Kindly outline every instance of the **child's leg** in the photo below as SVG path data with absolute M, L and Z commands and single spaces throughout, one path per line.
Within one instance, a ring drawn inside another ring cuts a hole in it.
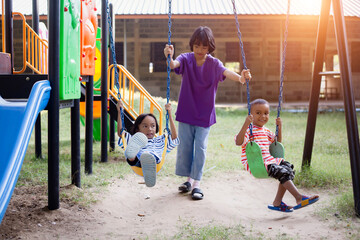
M 187 182 L 189 182 L 192 186 L 194 182 L 194 181 L 195 180 L 190 177 L 188 177 Z
M 293 196 L 295 198 L 296 202 L 298 205 L 301 204 L 302 201 L 304 197 L 309 199 L 309 201 L 312 201 L 319 198 L 319 196 L 317 195 L 313 195 L 308 197 L 300 193 L 297 188 L 291 180 L 289 180 L 282 184 L 284 188 L 290 192 Z M 295 210 L 295 207 L 294 208 Z
M 204 167 L 206 159 L 206 153 L 208 141 L 209 131 L 210 133 L 210 127 L 205 128 L 196 126 L 195 129 L 195 137 L 194 142 L 195 140 L 194 151 L 194 160 L 191 171 L 190 177 L 197 181 L 201 182 L 200 181 L 202 177 Z
M 279 180 L 280 184 L 279 184 L 277 193 L 273 203 L 274 206 L 279 206 L 281 203 L 284 195 L 287 189 L 293 196 L 294 196 L 296 200 L 300 197 L 301 200 L 301 195 L 295 186 L 292 181 L 294 177 L 293 165 L 288 162 L 284 161 L 283 161 L 278 165 L 274 164 L 270 164 L 268 167 L 269 176 L 270 176 L 278 180 Z
M 148 187 L 152 187 L 155 186 L 156 182 L 156 160 L 154 156 L 151 154 L 146 152 L 141 155 L 140 160 L 144 178 L 146 186 Z
M 189 177 L 190 176 L 191 168 L 193 161 L 194 155 L 193 157 L 194 147 L 194 130 L 193 126 L 185 123 L 179 122 L 178 129 L 178 135 L 180 142 L 181 143 L 177 146 L 177 150 L 176 165 L 175 174 L 179 176 Z
M 125 157 L 131 161 L 135 159 L 136 156 L 140 150 L 141 149 L 147 145 L 148 141 L 148 139 L 145 134 L 141 133 L 142 132 L 138 132 L 134 134 L 129 141 L 128 145 L 125 150 Z
M 286 189 L 283 185 L 279 183 L 278 189 L 274 200 L 273 202 L 273 206 L 280 206 L 281 203 L 284 195 L 286 191 Z
M 134 166 L 141 167 L 141 165 L 140 161 L 136 156 L 134 159 L 130 160 L 131 159 L 126 159 L 127 163 L 131 166 Z
M 204 194 L 200 188 L 200 181 L 202 177 L 204 167 L 206 159 L 206 152 L 208 140 L 208 136 L 210 131 L 210 127 L 206 128 L 197 126 L 196 128 L 195 126 L 195 139 L 194 160 L 191 171 L 191 175 L 189 176 L 195 180 L 193 186 L 192 195 L 192 199 L 195 200 L 199 200 L 203 199 Z
M 283 188 L 287 190 L 292 194 L 295 199 L 297 204 L 300 204 L 305 196 L 300 193 L 292 181 L 294 178 L 295 173 L 293 169 L 293 165 L 291 163 L 284 161 L 283 161 L 279 164 L 281 165 L 271 164 L 268 166 L 269 176 L 279 180 Z M 275 204 L 278 204 L 279 199 L 283 197 L 283 190 L 279 185 L 278 193 L 275 198 L 274 203 L 274 206 L 276 206 Z M 314 196 L 309 197 L 310 201 L 318 198 L 320 196 L 316 195 L 312 195 Z
M 282 201 L 284 195 L 286 191 L 286 188 L 281 184 L 279 184 L 277 193 L 275 198 L 273 202 L 273 205 L 268 205 L 268 207 L 269 209 L 283 212 L 291 212 L 293 211 L 293 207 L 291 206 L 289 206 Z
M 298 190 L 294 184 L 291 180 L 289 180 L 282 184 L 278 184 L 280 185 L 286 190 L 284 191 L 288 190 L 295 199 L 297 204 L 300 202 L 301 202 L 302 195 L 301 194 Z

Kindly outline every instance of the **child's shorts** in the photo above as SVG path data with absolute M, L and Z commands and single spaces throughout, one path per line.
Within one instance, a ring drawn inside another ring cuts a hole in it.
M 293 180 L 295 175 L 295 171 L 293 170 L 294 166 L 294 165 L 286 161 L 282 161 L 279 165 L 273 164 L 268 165 L 268 176 L 272 177 L 279 180 L 281 184 L 285 183 L 286 181 Z
M 131 161 L 128 159 L 126 159 L 127 163 L 131 166 L 134 166 L 141 167 L 141 163 L 139 159 L 138 160 L 137 155 L 133 161 Z

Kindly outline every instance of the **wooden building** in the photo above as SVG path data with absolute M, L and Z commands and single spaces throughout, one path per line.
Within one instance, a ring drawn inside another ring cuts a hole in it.
M 115 16 L 115 33 L 117 61 L 128 69 L 153 96 L 166 97 L 166 60 L 163 53 L 163 49 L 168 40 L 168 0 L 117 0 L 112 3 Z M 280 74 L 287 5 L 287 0 L 235 0 L 245 53 L 247 66 L 251 71 L 253 78 L 250 85 L 251 99 L 261 97 L 271 101 L 278 101 Z M 194 0 L 188 1 L 172 0 L 171 35 L 171 41 L 175 47 L 175 55 L 190 51 L 188 43 L 192 32 L 199 26 L 209 26 L 213 31 L 216 42 L 216 48 L 213 55 L 221 60 L 226 67 L 242 70 L 242 63 L 239 42 L 231 0 Z M 316 38 L 321 1 L 305 0 L 291 0 L 286 54 L 283 96 L 284 101 L 308 101 L 310 93 Z M 356 100 L 360 100 L 360 2 L 356 0 L 343 0 L 344 11 L 352 73 L 354 95 Z M 246 87 L 226 79 L 218 88 L 217 103 L 246 103 Z M 327 38 L 324 71 L 339 71 L 333 20 L 330 16 Z M 325 99 L 342 99 L 342 93 L 340 80 L 338 76 L 327 76 L 322 78 L 321 97 Z M 177 100 L 181 82 L 181 77 L 171 72 L 171 99 Z M 101 1 L 97 1 L 100 14 Z

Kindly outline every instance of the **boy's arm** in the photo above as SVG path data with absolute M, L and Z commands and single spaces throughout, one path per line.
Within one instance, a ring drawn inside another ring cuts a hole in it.
M 165 105 L 165 109 L 168 111 L 169 117 L 170 127 L 172 141 L 173 140 L 177 138 L 177 131 L 174 120 L 173 119 L 171 112 L 171 104 L 169 103 Z
M 282 142 L 282 121 L 280 117 L 276 119 L 276 124 L 278 127 L 278 136 L 277 140 L 278 142 Z
M 253 116 L 251 114 L 246 117 L 248 118 L 246 118 L 244 123 L 238 134 L 237 134 L 235 142 L 236 142 L 236 145 L 241 146 L 243 144 L 245 136 L 245 134 L 250 124 L 253 120 Z
M 173 69 L 180 67 L 180 62 L 176 60 L 173 60 L 174 49 L 173 45 L 169 45 L 167 43 L 164 49 L 164 54 L 166 58 L 167 59 L 168 55 L 170 54 L 170 68 Z M 166 59 L 166 63 L 168 64 L 167 60 Z
M 250 81 L 251 77 L 250 71 L 249 69 L 245 70 L 242 70 L 241 75 L 237 74 L 237 73 L 232 71 L 228 69 L 226 69 L 223 73 L 223 75 L 227 78 L 228 78 L 233 81 L 239 82 L 243 84 L 245 83 L 246 79 L 249 79 Z

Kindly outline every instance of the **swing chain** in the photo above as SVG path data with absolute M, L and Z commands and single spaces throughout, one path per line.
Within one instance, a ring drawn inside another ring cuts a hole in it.
M 237 34 L 239 39 L 239 43 L 241 51 L 243 64 L 244 65 L 244 69 L 247 70 L 247 67 L 246 62 L 244 49 L 242 39 L 242 35 L 240 31 L 240 27 L 238 19 L 237 12 L 235 4 L 235 0 L 232 0 L 233 8 L 233 10 L 235 18 L 237 29 Z
M 245 54 L 244 48 L 242 40 L 242 35 L 240 29 L 240 25 L 238 19 L 236 7 L 235 2 L 235 0 L 232 0 L 233 9 L 233 13 L 234 13 L 237 30 L 237 34 L 239 39 L 239 44 L 241 52 L 244 69 L 247 70 Z M 251 108 L 250 99 L 250 98 L 249 79 L 246 79 L 247 104 L 248 110 L 248 115 L 250 115 Z M 252 133 L 253 127 L 252 129 L 252 124 L 249 125 L 250 132 L 250 136 L 253 136 L 253 131 Z
M 170 74 L 171 70 L 170 65 L 171 58 L 170 53 L 167 57 L 167 96 L 166 94 L 167 99 L 167 103 L 169 103 L 170 95 Z M 171 28 L 172 24 L 171 19 L 172 14 L 171 13 L 171 4 L 172 0 L 169 0 L 169 4 L 168 19 L 168 45 L 171 45 L 171 33 L 172 35 Z M 170 134 L 169 124 L 169 113 L 170 112 L 166 111 L 166 126 L 165 130 Z
M 115 85 L 117 89 L 117 95 L 118 101 L 121 101 L 120 87 L 119 80 L 119 75 L 117 67 L 116 56 L 115 48 L 114 43 L 112 25 L 112 21 L 111 21 L 109 5 L 108 0 L 106 0 L 106 4 L 107 8 L 106 10 L 107 14 L 107 19 L 109 27 L 110 43 L 110 46 L 113 64 L 114 69 L 115 73 Z M 121 108 L 121 114 L 122 128 L 120 132 L 121 135 L 123 131 L 127 131 L 126 130 L 124 122 L 124 115 L 123 108 Z
M 290 10 L 291 0 L 288 0 L 287 11 L 286 19 L 285 24 L 284 40 L 283 47 L 282 62 L 281 71 L 280 82 L 278 103 L 277 114 L 277 118 L 281 117 L 280 116 L 282 100 L 283 90 L 284 75 L 285 67 L 286 50 L 287 44 L 288 29 Z M 279 129 L 279 127 L 277 124 L 276 129 L 276 141 L 277 141 Z

